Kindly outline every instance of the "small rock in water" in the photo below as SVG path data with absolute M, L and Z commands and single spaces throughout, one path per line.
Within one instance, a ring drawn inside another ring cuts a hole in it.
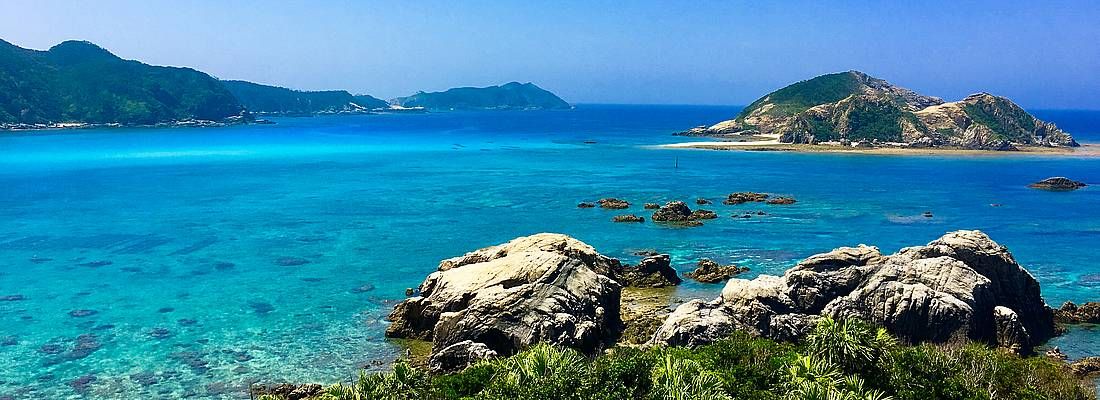
M 149 332 L 149 336 L 158 339 L 162 339 L 170 337 L 171 333 L 167 328 L 157 327 Z
M 275 261 L 275 264 L 279 266 L 298 266 L 308 264 L 311 262 L 307 259 L 296 257 L 281 257 Z
M 711 204 L 713 203 L 709 200 L 702 198 L 697 198 L 694 202 L 698 205 L 706 205 Z
M 630 207 L 630 203 L 624 200 L 615 198 L 605 198 L 599 200 L 598 203 L 601 208 L 610 209 L 625 209 Z
M 18 294 L 13 294 L 15 295 L 10 295 L 0 296 L 0 301 L 10 302 L 17 301 L 21 301 L 26 299 L 24 295 Z
M 1053 191 L 1073 191 L 1087 186 L 1086 184 L 1063 177 L 1051 177 L 1029 185 L 1030 188 Z
M 931 218 L 934 216 L 932 212 L 930 211 L 924 211 L 926 212 L 922 213 L 922 216 L 926 218 Z
M 407 288 L 405 291 L 406 298 L 407 297 L 412 297 L 415 295 L 416 291 L 414 288 Z
M 660 205 L 656 203 L 644 203 L 644 209 L 659 209 L 660 207 Z
M 174 311 L 176 310 L 172 307 L 163 307 L 157 310 L 158 313 L 169 313 Z
M 28 259 L 31 263 L 39 264 L 51 261 L 54 259 L 41 257 L 37 255 L 35 255 Z
M 738 192 L 736 193 L 732 193 L 728 195 L 726 200 L 723 201 L 723 204 L 730 205 L 734 205 L 752 202 L 763 202 L 770 196 L 766 193 L 748 192 Z
M 73 310 L 68 313 L 71 317 L 79 318 L 82 317 L 86 317 L 98 314 L 98 311 L 85 309 L 80 309 L 76 310 Z
M 350 290 L 352 293 L 363 293 L 373 291 L 375 288 L 375 286 L 371 284 L 365 284 L 358 287 L 354 288 Z
M 646 249 L 646 250 L 633 251 L 632 255 L 645 257 L 654 256 L 655 256 L 662 253 L 657 252 L 656 250 Z
M 227 262 L 221 261 L 220 262 L 216 262 L 214 265 L 214 269 L 219 271 L 223 271 L 233 269 L 235 266 L 235 264 L 231 262 Z
M 593 203 L 589 202 L 582 202 L 577 205 L 578 208 L 593 208 L 597 206 Z
M 18 344 L 18 337 L 17 337 L 13 335 L 9 335 L 9 336 L 0 337 L 0 346 L 13 346 L 17 344 Z
M 793 204 L 797 202 L 794 198 L 790 197 L 777 197 L 766 200 L 766 204 L 777 205 L 788 205 Z
M 709 210 L 698 209 L 691 212 L 690 219 L 696 220 L 715 219 L 719 216 L 714 212 Z
M 79 266 L 90 267 L 99 267 L 111 265 L 113 264 L 113 262 L 108 260 L 98 260 L 94 261 L 86 262 L 78 264 Z
M 633 214 L 627 215 L 620 215 L 613 217 L 612 222 L 618 222 L 616 223 L 627 222 L 644 222 L 645 220 L 644 218 Z

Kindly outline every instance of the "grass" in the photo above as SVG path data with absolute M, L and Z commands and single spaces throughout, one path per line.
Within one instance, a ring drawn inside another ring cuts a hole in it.
M 1096 398 L 1091 383 L 1074 377 L 1063 363 L 1040 357 L 1026 358 L 976 344 L 948 346 L 901 345 L 884 331 L 855 320 L 837 321 L 824 318 L 803 343 L 782 343 L 738 333 L 725 340 L 696 348 L 615 348 L 593 359 L 572 350 L 541 344 L 507 358 L 484 361 L 456 374 L 433 376 L 399 361 L 390 373 L 362 374 L 355 383 L 329 386 L 318 400 L 487 399 L 607 400 L 618 399 L 651 399 L 888 400 L 979 400 L 1020 399 L 1083 400 Z

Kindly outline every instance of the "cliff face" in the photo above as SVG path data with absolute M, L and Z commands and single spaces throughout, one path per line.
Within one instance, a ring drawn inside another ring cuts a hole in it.
M 939 98 L 922 95 L 856 71 L 826 75 L 796 83 L 771 93 L 752 103 L 734 119 L 688 132 L 694 135 L 719 135 L 740 134 L 771 135 L 786 143 L 814 143 L 829 142 L 877 144 L 889 143 L 915 147 L 945 146 L 970 149 L 1011 150 L 1019 146 L 1078 146 L 1071 136 L 1050 123 L 1038 120 L 1008 99 L 984 93 L 975 94 L 957 102 L 946 103 Z

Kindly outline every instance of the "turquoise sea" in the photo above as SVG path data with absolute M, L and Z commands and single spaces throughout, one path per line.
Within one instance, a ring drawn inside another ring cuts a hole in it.
M 403 351 L 382 337 L 389 308 L 445 258 L 543 230 L 570 234 L 613 256 L 635 262 L 634 252 L 646 248 L 670 253 L 682 271 L 702 256 L 751 267 L 751 275 L 781 272 L 802 258 L 843 245 L 874 244 L 888 252 L 928 242 L 953 229 L 982 229 L 1008 248 L 1040 280 L 1048 303 L 1100 301 L 1100 158 L 1055 156 L 890 156 L 653 149 L 646 145 L 682 141 L 670 132 L 735 116 L 737 107 L 582 105 L 571 111 L 491 112 L 347 116 L 276 119 L 277 124 L 212 128 L 87 130 L 0 134 L 0 399 L 127 398 L 247 398 L 247 384 L 258 381 L 334 382 L 352 377 L 360 367 L 379 368 Z M 708 197 L 721 218 L 691 229 L 609 222 L 617 212 L 576 208 L 577 203 L 612 196 L 628 199 L 642 216 L 641 203 Z M 1100 142 L 1100 112 L 1037 111 L 1086 142 Z M 1078 328 L 1054 342 L 1072 357 L 1100 354 L 1100 330 Z M 725 193 L 759 191 L 796 196 L 795 206 L 720 205 Z M 1075 192 L 1055 193 L 1027 189 L 1028 182 L 1061 174 L 1095 185 Z M 721 286 L 686 283 L 680 297 L 713 297 Z M 729 215 L 750 210 L 766 210 L 767 216 L 737 220 Z

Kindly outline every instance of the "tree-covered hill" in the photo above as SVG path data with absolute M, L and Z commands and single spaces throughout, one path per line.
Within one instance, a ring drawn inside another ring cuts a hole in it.
M 531 83 L 511 82 L 503 85 L 478 88 L 472 87 L 453 88 L 442 92 L 420 92 L 410 96 L 398 98 L 390 101 L 394 104 L 405 107 L 421 107 L 432 110 L 467 110 L 490 109 L 567 109 L 571 106 L 558 96 Z
M 193 119 L 219 121 L 242 115 L 244 109 L 234 96 L 217 80 L 206 74 L 189 68 L 152 66 L 136 61 L 122 59 L 89 42 L 66 41 L 45 51 L 25 49 L 0 40 L 0 124 L 44 124 L 74 122 L 80 123 L 142 125 Z
M 286 114 L 300 114 L 366 111 L 373 109 L 389 107 L 387 102 L 368 95 L 353 95 L 346 91 L 341 90 L 321 91 L 301 91 L 237 80 L 228 80 L 222 82 L 225 86 L 250 112 Z

